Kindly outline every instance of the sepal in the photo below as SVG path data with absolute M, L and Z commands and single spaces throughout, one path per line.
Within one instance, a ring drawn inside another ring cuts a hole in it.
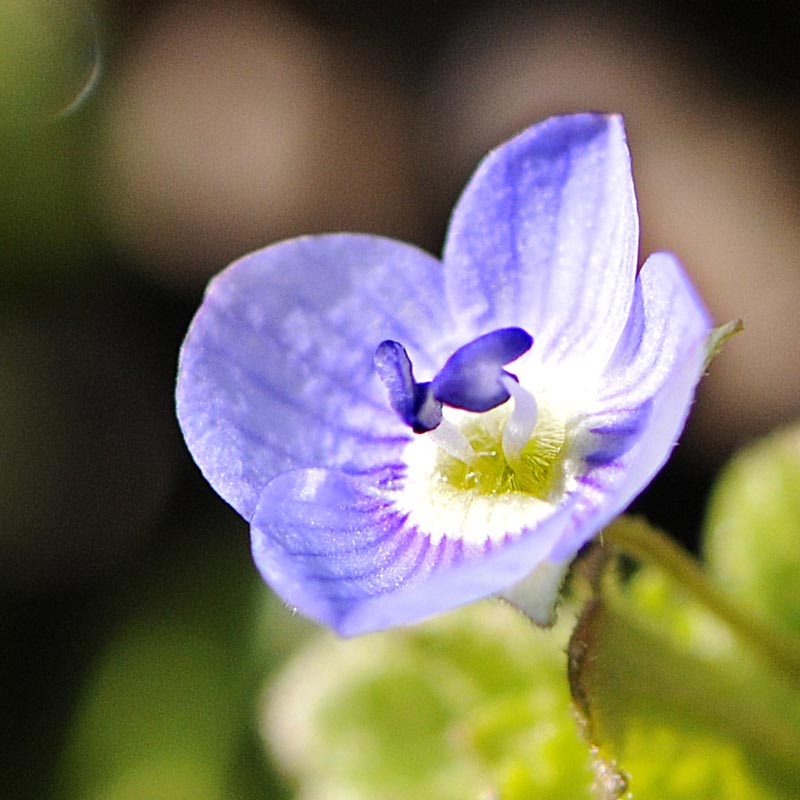
M 744 330 L 744 322 L 740 319 L 736 319 L 715 328 L 711 330 L 706 340 L 706 355 L 704 364 L 704 368 L 708 367 L 713 359 L 720 353 L 723 347 L 730 338 Z

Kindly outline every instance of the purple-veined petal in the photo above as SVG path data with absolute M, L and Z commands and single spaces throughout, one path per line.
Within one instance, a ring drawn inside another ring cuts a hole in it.
M 354 635 L 395 625 L 412 623 L 431 615 L 498 592 L 514 584 L 543 561 L 563 531 L 572 511 L 567 503 L 532 530 L 524 530 L 498 544 L 466 544 L 455 535 L 434 540 L 393 508 L 391 493 L 379 488 L 368 478 L 325 469 L 305 469 L 279 475 L 264 489 L 250 525 L 254 559 L 264 578 L 284 600 L 304 614 L 332 627 L 343 635 Z
M 629 155 L 621 117 L 582 114 L 550 119 L 530 129 L 488 154 L 469 182 L 453 213 L 444 253 L 447 295 L 454 315 L 478 331 L 506 325 L 520 325 L 536 339 L 535 354 L 539 360 L 560 361 L 569 356 L 572 367 L 597 374 L 612 353 L 627 319 L 632 295 L 638 247 L 638 222 Z
M 630 319 L 603 380 L 603 387 L 593 410 L 589 410 L 572 435 L 587 442 L 582 451 L 575 454 L 572 468 L 583 488 L 583 508 L 577 512 L 574 531 L 560 540 L 551 557 L 558 559 L 576 551 L 596 530 L 622 511 L 650 481 L 668 459 L 683 427 L 704 368 L 705 344 L 713 323 L 675 256 L 667 253 L 655 253 L 647 260 L 637 279 L 636 296 Z M 614 450 L 615 445 L 621 452 L 608 459 L 597 458 L 598 452 Z M 585 435 L 593 429 L 601 429 L 594 439 Z M 626 425 L 637 428 L 634 436 L 628 436 Z M 625 447 L 614 441 L 619 437 L 625 438 Z
M 655 253 L 648 259 L 637 278 L 630 317 L 614 353 L 601 378 L 596 398 L 590 403 L 585 403 L 579 421 L 573 425 L 573 437 L 583 442 L 582 453 L 587 462 L 595 465 L 614 460 L 625 453 L 647 428 L 653 409 L 653 399 L 693 343 L 707 336 L 711 323 L 706 311 L 675 257 L 667 253 Z
M 672 253 L 658 252 L 649 256 L 637 277 L 633 305 L 627 325 L 611 360 L 604 371 L 596 404 L 604 409 L 621 402 L 627 405 L 638 405 L 650 398 L 666 382 L 674 367 L 697 339 L 705 339 L 712 325 L 709 315 L 677 258 Z
M 191 453 L 214 489 L 248 520 L 263 488 L 275 475 L 296 468 L 322 465 L 354 472 L 384 472 L 399 459 L 400 449 L 411 434 L 392 410 L 374 370 L 373 356 L 378 343 L 389 338 L 405 342 L 418 369 L 432 377 L 452 348 L 445 338 L 453 328 L 444 304 L 441 265 L 433 257 L 409 245 L 379 237 L 356 234 L 332 234 L 285 241 L 241 258 L 212 281 L 182 346 L 176 394 L 178 418 Z

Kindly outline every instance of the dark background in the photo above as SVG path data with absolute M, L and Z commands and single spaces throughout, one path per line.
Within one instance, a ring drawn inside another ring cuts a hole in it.
M 375 231 L 439 251 L 451 206 L 481 154 L 514 132 L 550 114 L 594 108 L 626 113 L 642 217 L 642 255 L 664 247 L 680 253 L 719 322 L 743 315 L 747 328 L 712 367 L 688 431 L 671 462 L 634 507 L 695 548 L 710 481 L 733 448 L 797 415 L 800 378 L 796 365 L 798 270 L 798 15 L 790 2 L 747 3 L 273 2 L 63 4 L 39 0 L 0 11 L 0 152 L 0 622 L 2 795 L 7 798 L 89 797 L 70 773 L 71 743 L 100 660 L 125 626 L 168 618 L 177 608 L 206 613 L 225 654 L 219 665 L 223 682 L 252 662 L 243 697 L 292 644 L 243 632 L 245 608 L 267 601 L 251 567 L 246 526 L 204 483 L 181 442 L 172 397 L 178 347 L 208 278 L 238 255 L 288 235 L 339 229 Z M 250 728 L 229 766 L 228 797 L 283 796 Z M 99 53 L 99 81 L 77 106 L 61 113 L 77 97 Z M 145 683 L 138 703 L 162 696 Z M 152 796 L 184 796 L 163 787 Z

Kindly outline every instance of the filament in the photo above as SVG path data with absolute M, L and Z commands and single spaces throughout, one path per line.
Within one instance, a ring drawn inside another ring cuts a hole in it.
M 455 425 L 446 419 L 442 419 L 441 423 L 434 429 L 429 431 L 425 434 L 442 450 L 455 459 L 467 464 L 471 463 L 477 456 L 468 439 Z

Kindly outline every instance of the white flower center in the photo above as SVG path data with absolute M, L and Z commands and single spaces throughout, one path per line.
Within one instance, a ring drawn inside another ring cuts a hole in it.
M 403 454 L 409 471 L 396 505 L 409 515 L 409 521 L 430 536 L 434 543 L 445 537 L 462 539 L 466 543 L 481 544 L 487 540 L 498 541 L 536 523 L 550 514 L 563 493 L 563 470 L 565 442 L 565 421 L 549 412 L 549 404 L 538 405 L 531 394 L 510 378 L 506 386 L 513 400 L 483 414 L 447 409 L 443 424 L 434 431 L 414 437 Z

